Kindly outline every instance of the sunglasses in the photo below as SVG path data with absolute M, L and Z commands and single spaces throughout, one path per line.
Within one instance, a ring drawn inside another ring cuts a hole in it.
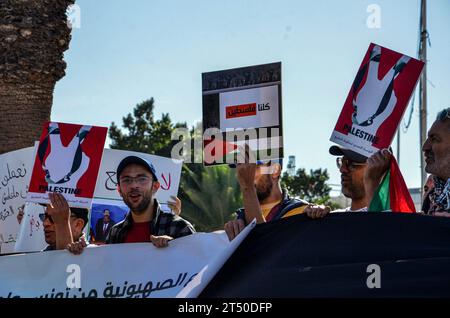
M 39 214 L 39 218 L 43 223 L 47 218 L 53 225 L 54 223 L 54 222 L 52 218 L 49 214 L 45 213 L 41 213 Z M 73 218 L 78 218 L 75 214 L 71 214 L 70 217 Z
M 345 165 L 350 171 L 354 171 L 361 167 L 366 165 L 366 163 L 359 163 L 355 162 L 343 157 L 339 157 L 337 158 L 336 159 L 336 164 L 338 168 L 339 169 L 340 169 Z

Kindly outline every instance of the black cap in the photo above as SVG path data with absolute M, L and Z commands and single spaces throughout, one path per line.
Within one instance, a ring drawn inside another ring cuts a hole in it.
M 119 183 L 120 176 L 123 171 L 128 165 L 132 164 L 136 164 L 144 167 L 145 168 L 152 174 L 154 181 L 158 181 L 158 179 L 156 175 L 156 171 L 154 167 L 150 162 L 145 159 L 135 156 L 129 156 L 125 158 L 119 163 L 119 164 L 117 168 L 117 180 Z
M 344 156 L 356 163 L 365 163 L 367 159 L 367 157 L 351 150 L 346 148 L 335 145 L 334 145 L 330 147 L 329 152 L 331 155 L 338 156 Z
M 71 214 L 75 215 L 78 218 L 82 219 L 84 221 L 84 225 L 85 227 L 88 222 L 89 209 L 83 208 L 71 207 L 70 210 Z

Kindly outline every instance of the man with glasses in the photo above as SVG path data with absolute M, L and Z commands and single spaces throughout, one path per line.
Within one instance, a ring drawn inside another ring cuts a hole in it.
M 368 158 L 349 149 L 348 149 L 335 145 L 330 147 L 329 152 L 331 155 L 338 156 L 336 159 L 337 166 L 341 174 L 341 178 L 342 192 L 344 196 L 351 199 L 351 206 L 346 208 L 333 211 L 334 212 L 358 212 L 367 211 L 367 202 L 366 193 L 364 185 L 364 176 L 367 166 L 366 160 Z
M 147 242 L 152 242 L 155 247 L 164 247 L 168 246 L 168 242 L 177 238 L 195 233 L 195 230 L 189 222 L 174 214 L 162 212 L 159 204 L 155 197 L 160 185 L 153 165 L 145 159 L 135 156 L 128 156 L 121 161 L 117 169 L 118 190 L 125 203 L 130 209 L 124 220 L 114 225 L 111 229 L 105 241 L 106 244 Z M 80 254 L 84 247 L 84 242 L 71 244 L 68 248 L 74 254 Z
M 82 208 L 69 208 L 68 203 L 62 195 L 57 193 L 49 193 L 49 198 L 51 203 L 46 206 L 45 213 L 39 214 L 39 217 L 43 223 L 43 225 L 45 240 L 48 245 L 43 251 L 57 250 L 61 250 L 66 248 L 69 243 L 78 242 L 83 235 L 83 230 L 88 221 L 88 209 Z

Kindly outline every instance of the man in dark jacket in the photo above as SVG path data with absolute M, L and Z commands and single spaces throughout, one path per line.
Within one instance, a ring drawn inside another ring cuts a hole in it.
M 195 233 L 195 230 L 189 222 L 176 215 L 162 212 L 158 202 L 154 196 L 160 186 L 155 169 L 151 163 L 144 159 L 136 156 L 128 156 L 122 160 L 118 166 L 117 171 L 118 190 L 123 200 L 130 210 L 123 221 L 114 225 L 106 239 L 106 244 L 125 243 L 150 242 L 157 247 L 167 247 L 170 240 Z M 68 249 L 75 254 L 81 253 L 83 246 L 83 242 L 71 244 Z

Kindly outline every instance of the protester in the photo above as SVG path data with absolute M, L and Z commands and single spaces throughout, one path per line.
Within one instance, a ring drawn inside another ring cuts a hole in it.
M 422 150 L 424 153 L 426 165 L 424 170 L 432 175 L 433 182 L 433 188 L 426 193 L 424 208 L 423 212 L 430 215 L 450 217 L 450 107 L 438 113 L 438 116 L 428 132 L 428 137 L 423 145 Z M 368 199 L 371 200 L 376 190 L 389 166 L 391 156 L 390 152 L 385 149 L 371 156 L 368 160 L 368 172 L 364 181 Z
M 427 196 L 430 204 L 427 210 L 424 210 L 425 213 L 437 216 L 443 216 L 450 217 L 450 131 L 450 108 L 446 108 L 439 112 L 435 121 L 428 132 L 428 136 L 422 148 L 426 161 L 425 171 L 433 176 L 433 182 L 434 186 L 429 192 Z
M 123 159 L 117 167 L 118 190 L 124 202 L 130 209 L 124 220 L 114 225 L 106 239 L 106 244 L 148 242 L 152 242 L 155 247 L 167 247 L 170 240 L 195 233 L 195 229 L 189 222 L 178 216 L 170 213 L 165 213 L 161 211 L 160 206 L 155 196 L 160 186 L 153 164 L 142 158 L 134 156 L 130 156 Z M 72 253 L 77 254 L 81 253 L 84 247 L 84 242 L 69 244 L 68 248 Z
M 49 193 L 49 198 L 51 203 L 46 206 L 45 213 L 38 215 L 43 223 L 43 225 L 45 240 L 48 245 L 44 250 L 44 251 L 65 249 L 67 245 L 75 242 L 79 242 L 83 235 L 83 230 L 88 222 L 88 209 L 82 208 L 69 208 L 67 201 L 62 194 L 56 193 Z
M 282 189 L 280 182 L 282 168 L 282 164 L 280 160 L 274 160 L 264 163 L 257 164 L 252 154 L 247 147 L 246 149 L 241 149 L 241 153 L 245 153 L 245 158 L 241 158 L 241 162 L 247 162 L 238 164 L 236 169 L 237 176 L 243 196 L 244 207 L 236 210 L 237 219 L 227 222 L 224 227 L 226 233 L 230 241 L 234 239 L 243 229 L 245 225 L 256 219 L 257 223 L 261 223 L 268 222 L 295 215 L 302 213 L 306 213 L 310 218 L 321 218 L 331 211 L 329 207 L 312 205 L 305 201 L 295 198 L 291 198 L 288 194 L 286 189 Z
M 337 166 L 341 174 L 341 180 L 342 192 L 344 196 L 352 200 L 350 207 L 345 208 L 332 211 L 333 212 L 360 212 L 367 211 L 368 201 L 367 203 L 366 193 L 364 185 L 364 176 L 367 166 L 366 160 L 368 158 L 349 149 L 348 149 L 335 145 L 330 147 L 329 152 L 331 155 L 338 156 L 336 159 Z

